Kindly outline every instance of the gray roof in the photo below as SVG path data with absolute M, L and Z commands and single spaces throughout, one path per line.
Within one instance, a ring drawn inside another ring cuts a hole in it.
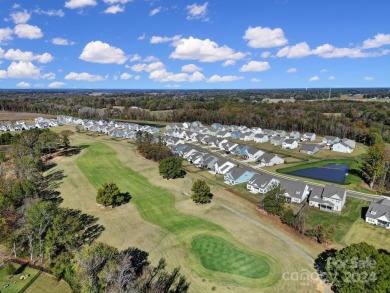
M 260 161 L 264 161 L 265 163 L 269 163 L 276 155 L 272 153 L 265 153 L 257 160 Z
M 389 222 L 390 220 L 390 200 L 384 198 L 375 203 L 371 203 L 371 204 L 366 214 L 366 217 L 377 219 L 383 217 L 383 216 L 388 219 Z
M 289 197 L 294 198 L 300 198 L 302 201 L 304 198 L 304 192 L 307 185 L 303 182 L 302 181 L 282 180 L 280 183 L 281 186 L 289 196 Z
M 341 200 L 346 197 L 346 190 L 333 185 L 329 185 L 331 186 L 325 186 L 323 192 L 322 197 L 325 198 L 331 198 L 335 196 L 336 196 Z
M 315 153 L 315 152 L 319 151 L 320 147 L 319 145 L 315 144 L 302 144 L 300 150 L 300 151 L 311 152 Z
M 253 170 L 248 168 L 242 167 L 234 167 L 228 172 L 233 179 L 234 180 L 236 180 L 246 172 L 250 172 L 250 173 L 254 174 Z
M 288 144 L 291 144 L 297 140 L 291 139 L 285 139 L 284 142 Z
M 259 149 L 253 147 L 249 147 L 246 151 L 248 154 L 253 155 L 260 151 Z
M 342 143 L 343 143 L 347 145 L 351 148 L 354 149 L 356 146 L 356 142 L 353 140 L 345 138 L 342 139 Z
M 274 177 L 266 173 L 262 173 L 258 174 L 255 174 L 249 182 L 251 184 L 258 187 L 264 187 L 270 183 L 274 178 Z

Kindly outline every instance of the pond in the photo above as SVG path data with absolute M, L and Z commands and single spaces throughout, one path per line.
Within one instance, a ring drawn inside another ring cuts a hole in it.
M 320 167 L 308 168 L 290 172 L 287 174 L 303 177 L 320 180 L 335 183 L 343 184 L 349 169 L 349 166 L 346 164 L 327 164 Z

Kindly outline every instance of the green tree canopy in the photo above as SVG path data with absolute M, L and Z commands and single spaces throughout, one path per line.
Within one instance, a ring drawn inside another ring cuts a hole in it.
M 130 194 L 128 193 L 121 193 L 120 189 L 119 188 L 115 183 L 111 182 L 112 183 L 104 183 L 101 188 L 98 189 L 98 192 L 96 197 L 96 201 L 98 204 L 102 204 L 104 206 L 116 206 L 124 203 L 129 201 L 130 199 Z
M 373 145 L 368 148 L 366 153 L 363 157 L 364 162 L 361 169 L 367 180 L 371 189 L 378 179 L 385 171 L 385 160 L 386 154 L 384 145 Z
M 191 190 L 193 193 L 191 197 L 195 203 L 200 203 L 204 204 L 210 202 L 213 195 L 211 194 L 210 189 L 205 180 L 199 179 L 197 179 L 193 184 Z
M 259 207 L 263 209 L 268 213 L 274 215 L 282 216 L 284 214 L 285 206 L 286 201 L 284 195 L 285 191 L 279 184 L 274 186 L 271 190 L 266 193 L 264 198 L 258 203 Z
M 180 177 L 183 175 L 182 163 L 182 159 L 178 157 L 174 156 L 173 156 L 162 159 L 159 165 L 159 172 L 162 177 L 168 179 L 172 179 Z

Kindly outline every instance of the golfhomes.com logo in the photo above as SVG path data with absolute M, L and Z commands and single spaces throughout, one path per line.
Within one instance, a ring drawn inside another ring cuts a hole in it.
M 356 257 L 346 260 L 342 260 L 331 257 L 327 259 L 326 266 L 317 273 L 305 269 L 295 272 L 284 272 L 281 278 L 286 281 L 291 281 L 298 282 L 302 285 L 308 285 L 321 279 L 323 279 L 330 283 L 331 283 L 335 280 L 340 280 L 345 283 L 356 283 L 375 282 L 377 278 L 374 268 L 376 267 L 376 261 L 369 258 L 360 259 Z

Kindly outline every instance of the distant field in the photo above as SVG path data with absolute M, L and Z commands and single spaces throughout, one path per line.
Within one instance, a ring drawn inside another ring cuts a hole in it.
M 50 118 L 54 118 L 57 116 L 53 115 L 50 115 L 35 113 L 20 112 L 16 112 L 0 111 L 0 121 L 9 121 L 24 120 L 28 120 L 33 119 L 39 117 Z

